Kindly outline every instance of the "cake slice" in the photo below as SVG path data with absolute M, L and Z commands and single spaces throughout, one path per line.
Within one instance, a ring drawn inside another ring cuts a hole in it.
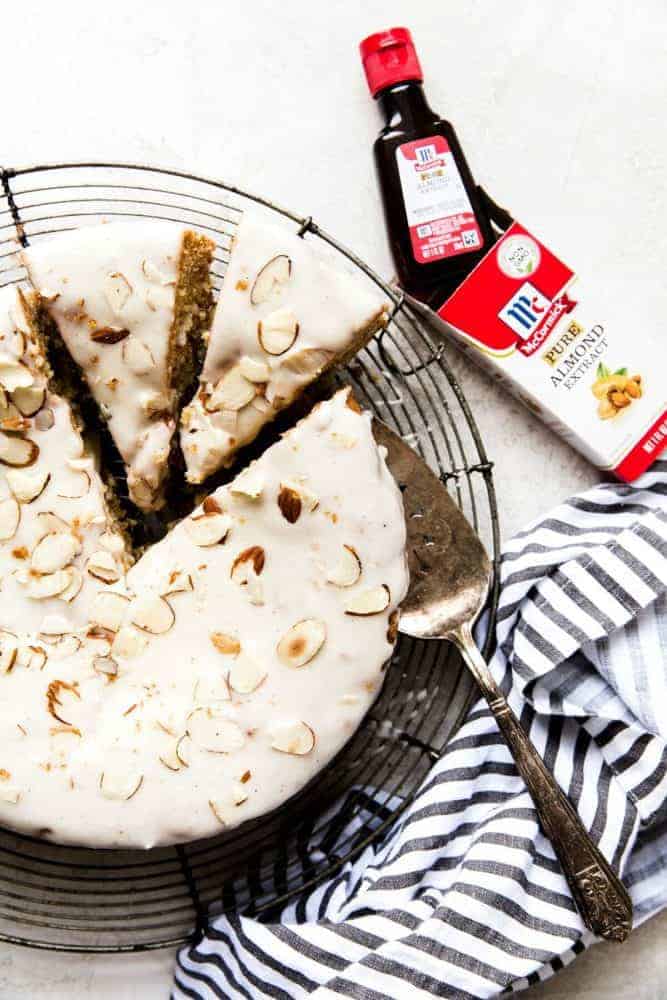
M 219 468 L 230 465 L 238 449 L 253 440 L 261 428 L 300 394 L 304 387 L 334 365 L 343 363 L 357 352 L 386 322 L 385 306 L 359 279 L 331 265 L 309 242 L 285 230 L 245 215 L 233 240 L 231 255 L 210 333 L 199 389 L 181 416 L 180 440 L 190 482 L 199 483 Z
M 13 289 L 0 290 L 0 591 L 0 675 L 34 662 L 43 666 L 65 634 L 87 625 L 92 597 L 97 591 L 121 579 L 132 561 L 121 527 L 113 512 L 113 500 L 100 477 L 93 457 L 87 452 L 68 401 L 51 391 L 48 364 L 39 340 L 34 337 L 22 306 L 22 296 Z
M 24 251 L 22 256 L 37 294 L 29 301 L 33 320 L 47 340 L 59 337 L 83 375 L 125 464 L 130 499 L 142 510 L 158 509 L 163 501 L 162 490 L 169 463 L 171 440 L 176 427 L 180 394 L 193 379 L 197 342 L 209 323 L 212 304 L 209 271 L 214 245 L 206 236 L 173 225 L 149 222 L 100 225 L 78 230 Z

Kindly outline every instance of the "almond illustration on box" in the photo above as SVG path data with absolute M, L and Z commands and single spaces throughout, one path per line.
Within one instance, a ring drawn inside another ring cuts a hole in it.
M 628 377 L 627 368 L 623 367 L 613 372 L 601 362 L 596 371 L 596 378 L 591 387 L 592 394 L 599 400 L 597 411 L 599 418 L 603 420 L 614 418 L 622 412 L 635 400 L 639 399 L 642 395 L 642 375 L 636 374 Z

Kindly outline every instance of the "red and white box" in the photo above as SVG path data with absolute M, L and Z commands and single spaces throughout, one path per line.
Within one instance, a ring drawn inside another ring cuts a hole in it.
M 615 321 L 589 299 L 576 273 L 516 221 L 437 312 L 439 319 L 465 352 L 499 378 L 513 394 L 594 464 L 628 482 L 636 478 L 652 464 L 667 443 L 667 368 L 663 343 L 639 322 Z

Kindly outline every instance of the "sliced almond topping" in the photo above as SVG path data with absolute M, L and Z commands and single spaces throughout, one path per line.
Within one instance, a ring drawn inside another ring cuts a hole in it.
M 90 575 L 109 584 L 117 582 L 120 578 L 121 574 L 111 553 L 101 549 L 92 553 L 88 560 L 87 566 L 87 570 Z
M 343 588 L 353 586 L 360 579 L 362 572 L 362 566 L 357 551 L 351 546 L 343 544 L 338 562 L 328 571 L 326 579 L 330 583 Z
M 186 532 L 195 545 L 203 547 L 219 544 L 226 539 L 232 524 L 232 519 L 228 514 L 212 512 L 192 516 L 184 522 Z
M 143 781 L 143 775 L 135 771 L 129 771 L 118 768 L 111 769 L 108 765 L 100 777 L 99 786 L 102 794 L 106 799 L 126 801 L 132 798 L 138 791 Z
M 267 382 L 271 376 L 270 368 L 267 362 L 254 359 L 248 356 L 244 356 L 240 359 L 238 367 L 244 378 L 253 383 L 260 384 Z
M 91 486 L 91 481 L 89 473 L 84 469 L 75 469 L 76 475 L 66 486 L 60 486 L 57 493 L 58 497 L 64 499 L 80 499 L 87 495 Z
M 80 700 L 80 695 L 75 684 L 56 679 L 49 683 L 46 692 L 47 711 L 51 716 L 64 725 L 71 725 L 70 721 L 62 717 L 63 705 L 63 698 Z
M 249 575 L 253 574 L 258 575 L 262 573 L 265 563 L 265 550 L 260 546 L 255 545 L 244 550 L 235 558 L 231 568 L 231 578 L 241 585 L 247 584 Z
M 313 729 L 307 724 L 301 721 L 281 723 L 274 727 L 272 734 L 272 748 L 284 753 L 300 756 L 306 755 L 312 751 L 315 745 L 316 739 Z
M 224 803 L 220 800 L 209 799 L 209 805 L 211 810 L 216 818 L 224 828 L 226 825 L 226 821 L 224 818 Z
M 132 286 L 124 275 L 119 272 L 108 274 L 104 282 L 104 293 L 108 303 L 113 312 L 117 315 L 121 314 L 124 307 L 132 294 Z
M 335 356 L 334 352 L 322 349 L 311 348 L 293 353 L 281 363 L 281 368 L 298 375 L 314 377 L 320 373 L 332 360 Z
M 70 532 L 70 525 L 56 514 L 50 511 L 43 511 L 36 514 L 36 521 L 38 528 L 38 540 L 40 540 L 48 534 L 59 532 Z
M 281 485 L 295 492 L 300 498 L 302 505 L 307 511 L 312 512 L 318 508 L 319 504 L 319 497 L 310 490 L 307 487 L 302 479 L 285 479 Z
M 162 597 L 155 594 L 147 594 L 137 598 L 132 602 L 131 613 L 131 622 L 144 631 L 154 635 L 163 634 L 169 631 L 175 622 L 174 612 L 170 604 Z
M 298 335 L 299 327 L 296 317 L 290 309 L 283 308 L 274 311 L 258 322 L 258 338 L 260 345 L 265 352 L 273 356 L 278 356 L 287 352 L 294 343 Z
M 19 411 L 23 416 L 28 418 L 35 416 L 44 404 L 46 397 L 46 390 L 44 386 L 31 385 L 17 388 L 12 394 L 12 400 Z
M 83 575 L 78 568 L 74 566 L 70 566 L 68 570 L 71 576 L 71 583 L 57 597 L 67 603 L 72 603 L 80 592 L 83 586 Z
M 5 390 L 10 393 L 19 388 L 25 388 L 33 385 L 34 381 L 34 376 L 28 368 L 15 358 L 5 352 L 0 352 L 0 383 Z
M 21 792 L 16 786 L 2 784 L 0 787 L 0 800 L 7 803 L 16 804 L 19 800 Z
M 39 448 L 36 443 L 27 438 L 9 436 L 0 432 L 0 463 L 8 466 L 21 468 L 34 464 L 39 454 Z
M 101 591 L 95 597 L 90 614 L 91 623 L 104 627 L 115 633 L 120 629 L 128 609 L 130 600 L 126 595 L 112 591 Z
M 7 473 L 7 480 L 11 491 L 18 501 L 29 504 L 40 496 L 50 481 L 51 474 L 43 470 L 36 470 L 10 469 Z
M 257 305 L 279 295 L 283 287 L 290 279 L 292 266 L 290 258 L 286 255 L 280 254 L 270 259 L 260 270 L 256 276 L 250 292 L 250 301 L 252 305 Z
M 21 514 L 20 507 L 17 501 L 13 496 L 0 501 L 0 541 L 7 541 L 14 537 L 19 526 Z
M 245 734 L 239 726 L 219 711 L 212 707 L 203 707 L 193 710 L 188 719 L 188 733 L 196 744 L 209 752 L 222 753 L 230 753 L 241 749 L 245 743 Z
M 32 569 L 37 572 L 43 574 L 55 573 L 69 565 L 80 550 L 80 542 L 70 533 L 58 533 L 48 534 L 38 543 L 33 552 L 31 563 Z
M 345 609 L 345 614 L 356 616 L 367 616 L 383 612 L 389 605 L 391 597 L 389 588 L 384 584 L 356 594 L 352 597 Z
M 129 329 L 109 326 L 99 327 L 92 331 L 90 335 L 92 342 L 107 345 L 114 345 L 126 339 L 130 334 Z
M 327 632 L 325 623 L 317 619 L 307 619 L 298 622 L 287 631 L 278 644 L 277 649 L 278 656 L 282 663 L 288 666 L 297 668 L 302 667 L 311 661 L 320 650 L 325 641 Z
M 159 759 L 162 764 L 170 770 L 175 772 L 181 770 L 181 762 L 176 752 L 177 742 L 179 741 L 172 741 L 169 745 L 163 752 L 159 754 Z
M 50 643 L 56 643 L 70 632 L 71 624 L 64 616 L 55 614 L 48 614 L 42 619 L 39 631 L 40 639 Z
M 122 357 L 124 362 L 130 370 L 137 375 L 142 375 L 146 374 L 155 368 L 155 360 L 149 348 L 140 340 L 134 336 L 130 336 L 124 341 L 122 349 Z
M 6 631 L 0 631 L 0 672 L 5 674 L 10 673 L 16 661 L 18 653 L 18 641 L 14 635 Z
M 216 674 L 199 677 L 195 683 L 193 694 L 193 698 L 195 705 L 209 707 L 216 703 L 229 701 L 231 697 L 226 677 L 221 674 Z
M 192 741 L 190 736 L 186 733 L 179 738 L 176 744 L 175 751 L 176 756 L 180 763 L 184 767 L 189 767 L 190 765 L 192 750 Z
M 301 498 L 298 492 L 289 486 L 282 483 L 278 497 L 278 506 L 283 516 L 289 523 L 294 524 L 300 516 L 302 507 Z
M 235 366 L 225 373 L 215 386 L 205 403 L 205 409 L 209 412 L 215 412 L 219 410 L 227 410 L 235 412 L 246 406 L 255 396 L 257 391 L 255 385 L 244 377 L 241 372 L 239 366 Z
M 16 662 L 20 666 L 29 669 L 40 671 L 44 668 L 48 659 L 46 651 L 40 646 L 32 645 L 28 645 L 19 649 Z
M 229 675 L 229 683 L 231 688 L 236 692 L 240 694 L 248 694 L 253 692 L 262 684 L 266 677 L 266 671 L 255 661 L 243 653 L 237 657 L 230 670 Z
M 254 500 L 258 499 L 261 495 L 264 487 L 264 476 L 261 470 L 257 465 L 253 465 L 237 476 L 230 486 L 230 492 L 236 495 L 242 495 Z
M 143 652 L 148 643 L 147 637 L 130 626 L 124 626 L 119 629 L 113 641 L 111 648 L 111 652 L 116 656 L 128 659 L 138 656 Z
M 241 651 L 241 645 L 239 641 L 236 637 L 223 632 L 213 632 L 210 636 L 212 643 L 217 650 L 224 655 L 230 655 L 235 656 Z
M 246 788 L 243 783 L 235 782 L 232 786 L 232 800 L 235 806 L 238 806 L 244 803 L 248 798 L 248 793 Z
M 41 409 L 36 415 L 34 421 L 36 429 L 42 432 L 50 430 L 55 425 L 55 416 L 53 410 L 49 408 Z
M 194 586 L 191 574 L 184 572 L 186 571 L 176 570 L 170 573 L 166 582 L 161 592 L 161 596 L 168 596 L 172 594 L 191 592 L 194 590 Z
M 53 573 L 30 578 L 27 587 L 27 593 L 30 598 L 40 600 L 58 596 L 71 586 L 73 577 L 73 573 L 71 568 L 61 569 Z
M 116 677 L 118 673 L 118 663 L 110 656 L 96 656 L 93 660 L 93 668 L 96 673 L 104 675 L 108 677 Z

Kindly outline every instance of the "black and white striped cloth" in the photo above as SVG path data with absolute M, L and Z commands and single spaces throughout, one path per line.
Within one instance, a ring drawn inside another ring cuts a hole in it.
M 331 880 L 285 908 L 277 922 L 265 923 L 241 916 L 213 918 L 204 937 L 179 952 L 173 998 L 356 998 L 365 1000 L 490 997 L 517 990 L 549 977 L 593 942 L 575 909 L 551 845 L 539 829 L 531 801 L 485 704 L 479 701 L 396 825 Z M 601 485 L 565 503 L 514 538 L 504 550 L 494 672 L 530 735 L 608 859 L 620 870 L 634 901 L 636 925 L 667 904 L 667 463 L 661 461 L 634 485 Z

